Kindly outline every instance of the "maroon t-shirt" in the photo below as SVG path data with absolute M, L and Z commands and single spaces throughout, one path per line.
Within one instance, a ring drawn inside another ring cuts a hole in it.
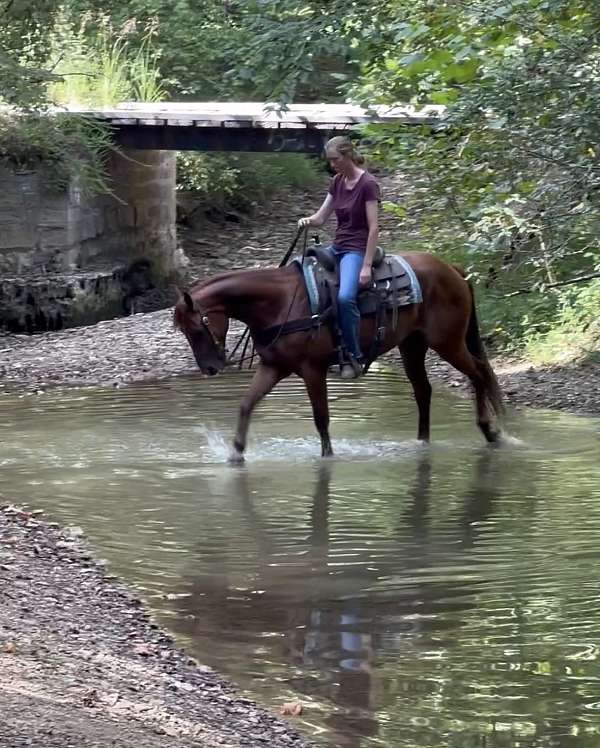
M 355 250 L 366 251 L 368 235 L 368 225 L 366 211 L 366 203 L 370 201 L 378 201 L 380 197 L 380 191 L 376 179 L 366 170 L 352 189 L 347 189 L 342 174 L 336 174 L 330 183 L 328 192 L 333 197 L 333 207 L 335 211 L 338 223 L 333 245 L 336 250 Z

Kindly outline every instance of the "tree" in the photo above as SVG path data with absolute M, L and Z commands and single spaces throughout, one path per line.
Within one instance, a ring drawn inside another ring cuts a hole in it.
M 428 132 L 409 148 L 387 134 L 387 152 L 411 170 L 427 175 L 430 194 L 437 197 L 435 223 L 443 224 L 439 211 L 455 215 L 453 230 L 459 229 L 473 251 L 491 250 L 498 265 L 524 257 L 543 282 L 551 282 L 581 265 L 590 267 L 599 262 L 597 247 L 598 224 L 600 101 L 600 6 L 591 0 L 510 0 L 500 5 L 494 0 L 442 2 L 434 6 L 424 0 L 403 7 L 404 17 L 389 27 L 394 36 L 394 46 L 382 45 L 377 58 L 364 66 L 362 79 L 351 90 L 362 101 L 402 101 L 445 103 L 449 108 L 445 128 L 433 136 Z
M 44 67 L 47 56 L 47 35 L 52 26 L 56 5 L 50 0 L 8 0 L 0 12 L 0 102 L 22 106 L 40 106 L 46 99 L 46 84 L 55 77 L 52 72 Z

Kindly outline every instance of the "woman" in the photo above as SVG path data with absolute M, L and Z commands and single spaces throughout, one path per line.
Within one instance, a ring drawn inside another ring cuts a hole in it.
M 338 300 L 340 326 L 348 360 L 342 367 L 341 376 L 346 379 L 357 378 L 362 372 L 363 356 L 360 348 L 359 335 L 360 315 L 357 304 L 358 286 L 368 286 L 372 279 L 372 262 L 377 248 L 379 187 L 374 177 L 361 167 L 365 159 L 356 151 L 351 139 L 338 135 L 328 141 L 325 148 L 326 157 L 336 174 L 331 181 L 327 196 L 317 212 L 298 221 L 299 227 L 322 226 L 334 210 L 337 218 L 337 227 L 332 248 L 339 269 L 340 281 Z

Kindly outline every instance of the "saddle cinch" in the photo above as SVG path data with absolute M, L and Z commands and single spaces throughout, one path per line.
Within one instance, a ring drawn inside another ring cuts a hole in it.
M 388 311 L 392 311 L 392 326 L 396 326 L 398 310 L 401 307 L 422 302 L 422 294 L 419 282 L 412 268 L 406 260 L 399 256 L 387 256 L 382 248 L 378 246 L 373 262 L 373 285 L 359 292 L 357 303 L 361 316 L 374 315 L 376 320 L 376 334 L 367 357 L 366 369 L 377 356 L 378 344 L 384 337 Z M 337 299 L 339 287 L 339 278 L 337 265 L 332 248 L 316 244 L 308 249 L 305 256 L 293 259 L 303 275 L 310 303 L 313 327 L 317 327 L 324 323 L 331 323 L 337 341 L 341 361 L 342 353 L 340 346 L 341 338 L 337 316 Z M 287 323 L 286 328 L 293 329 L 306 329 L 306 320 L 299 320 L 295 323 Z

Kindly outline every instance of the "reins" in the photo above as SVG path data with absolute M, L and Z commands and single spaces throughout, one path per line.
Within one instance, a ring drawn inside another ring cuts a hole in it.
M 249 368 L 251 369 L 255 353 L 253 344 L 250 355 L 246 356 L 246 352 L 251 342 L 250 331 L 247 325 L 244 331 L 238 340 L 232 352 L 226 360 L 226 366 L 237 365 L 241 369 L 245 360 L 250 359 L 251 363 Z M 291 244 L 284 255 L 278 266 L 280 268 L 285 267 L 301 236 L 304 236 L 301 260 L 302 266 L 306 257 L 308 237 L 308 227 L 302 226 L 298 230 Z M 287 323 L 301 284 L 299 279 L 284 320 L 279 327 L 279 329 L 274 338 L 267 344 L 267 348 L 273 346 L 278 341 L 282 334 Z M 244 344 L 241 358 L 236 361 L 232 360 L 235 354 L 242 344 Z

